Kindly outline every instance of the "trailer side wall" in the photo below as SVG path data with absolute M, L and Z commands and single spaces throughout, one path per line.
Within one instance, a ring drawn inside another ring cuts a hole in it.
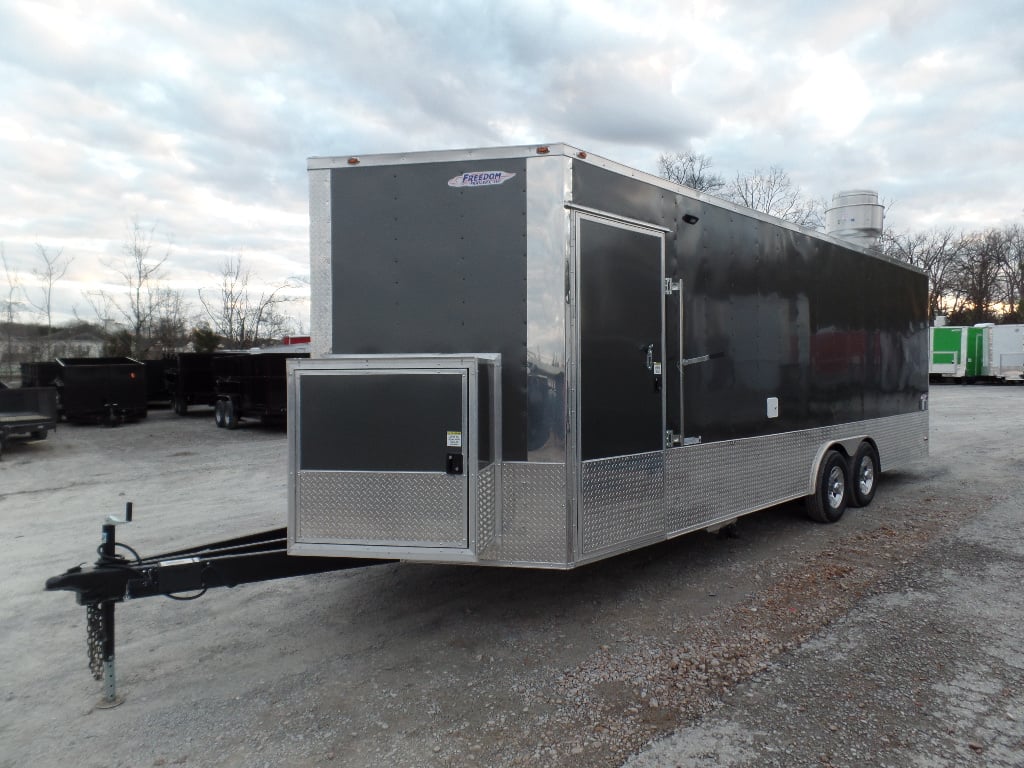
M 666 276 L 682 280 L 683 324 L 682 359 L 709 357 L 708 361 L 684 367 L 683 434 L 705 442 L 755 436 L 891 416 L 916 410 L 928 388 L 927 373 L 928 335 L 925 276 L 887 260 L 683 195 L 576 160 L 573 165 L 573 202 L 667 228 Z M 666 334 L 666 360 L 679 358 L 677 337 Z M 778 397 L 779 417 L 765 419 L 766 397 Z M 695 226 L 681 221 L 685 213 L 699 216 Z M 678 409 L 670 409 L 669 421 L 679 421 Z

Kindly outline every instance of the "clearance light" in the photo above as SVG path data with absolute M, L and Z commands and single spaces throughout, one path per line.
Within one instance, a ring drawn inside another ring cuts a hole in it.
M 349 157 L 347 161 L 348 165 L 356 165 L 360 163 L 360 162 L 359 158 L 355 157 Z
M 586 151 L 580 151 L 577 153 L 577 157 L 581 159 L 586 159 L 587 155 Z
M 545 146 L 539 146 L 541 147 L 537 147 L 536 152 L 538 154 L 546 154 L 550 152 L 550 151 L 549 147 Z

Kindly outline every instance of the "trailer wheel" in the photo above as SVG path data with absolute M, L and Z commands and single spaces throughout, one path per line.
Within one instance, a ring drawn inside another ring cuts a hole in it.
M 850 491 L 849 500 L 851 506 L 862 507 L 869 505 L 874 497 L 880 473 L 880 465 L 878 453 L 874 446 L 867 442 L 862 442 L 850 463 L 850 471 L 849 475 Z
M 825 455 L 818 469 L 814 493 L 806 498 L 806 510 L 809 517 L 816 522 L 831 523 L 838 521 L 846 510 L 849 498 L 847 461 L 839 451 L 829 450 Z
M 233 400 L 229 399 L 224 401 L 224 427 L 232 430 L 237 428 L 239 420 L 234 404 Z
M 225 426 L 224 417 L 224 400 L 216 400 L 214 407 L 215 411 L 214 415 L 215 419 L 215 423 L 218 428 L 222 428 Z

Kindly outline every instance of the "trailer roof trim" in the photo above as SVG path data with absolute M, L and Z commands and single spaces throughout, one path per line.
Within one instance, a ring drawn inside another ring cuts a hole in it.
M 315 156 L 307 159 L 307 170 L 357 169 L 363 167 L 463 161 L 563 157 L 597 166 L 616 173 L 638 179 L 697 201 L 727 209 L 737 214 L 780 226 L 795 232 L 812 234 L 816 238 L 869 255 L 883 261 L 902 264 L 915 271 L 925 274 L 919 268 L 864 247 L 852 241 L 799 225 L 668 180 L 659 176 L 588 152 L 567 143 L 538 143 L 527 145 L 505 146 L 360 155 L 356 153 L 336 156 Z M 350 162 L 351 158 L 358 158 L 357 165 Z

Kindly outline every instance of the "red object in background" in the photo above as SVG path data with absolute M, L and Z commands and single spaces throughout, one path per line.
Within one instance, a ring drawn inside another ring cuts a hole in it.
M 282 342 L 283 345 L 292 345 L 310 343 L 312 337 L 308 336 L 287 336 L 283 337 Z

